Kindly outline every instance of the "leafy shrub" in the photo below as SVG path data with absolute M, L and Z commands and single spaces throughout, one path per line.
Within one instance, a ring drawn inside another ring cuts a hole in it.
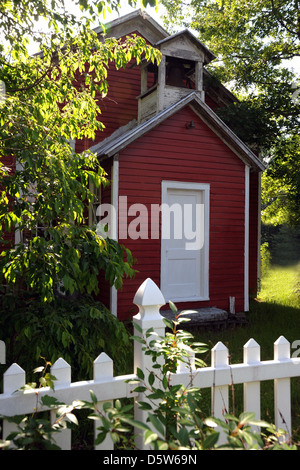
M 92 375 L 93 362 L 100 353 L 104 351 L 110 356 L 114 363 L 116 375 L 126 373 L 132 358 L 132 344 L 128 333 L 124 325 L 105 308 L 103 304 L 88 296 L 81 296 L 75 299 L 65 298 L 59 298 L 50 304 L 46 304 L 29 295 L 20 301 L 20 298 L 14 299 L 12 294 L 10 298 L 6 298 L 7 303 L 0 307 L 0 323 L 1 339 L 5 341 L 7 349 L 7 363 L 16 362 L 29 373 L 34 369 L 41 356 L 53 364 L 59 357 L 63 357 L 72 367 L 72 375 L 78 380 L 83 380 Z

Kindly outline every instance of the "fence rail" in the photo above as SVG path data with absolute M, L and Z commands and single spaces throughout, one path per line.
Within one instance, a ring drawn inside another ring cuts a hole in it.
M 253 338 L 244 345 L 244 363 L 229 365 L 229 350 L 219 341 L 211 351 L 211 366 L 190 371 L 181 366 L 176 373 L 171 374 L 171 385 L 182 384 L 186 386 L 190 383 L 192 378 L 193 386 L 211 389 L 211 414 L 218 418 L 222 418 L 224 410 L 229 410 L 229 387 L 233 384 L 243 384 L 244 392 L 244 411 L 253 411 L 259 420 L 261 413 L 260 382 L 268 380 L 274 381 L 274 414 L 276 427 L 284 429 L 291 435 L 292 425 L 290 378 L 300 376 L 300 358 L 290 358 L 290 343 L 282 335 L 274 344 L 274 360 L 260 361 L 260 347 Z M 11 416 L 29 414 L 37 409 L 37 399 L 46 395 L 54 397 L 59 401 L 69 406 L 76 400 L 90 401 L 91 389 L 99 400 L 98 407 L 102 407 L 104 403 L 123 398 L 132 398 L 137 402 L 144 399 L 143 393 L 133 392 L 135 386 L 126 382 L 130 379 L 135 379 L 137 368 L 143 370 L 146 377 L 151 369 L 152 361 L 151 356 L 145 355 L 140 342 L 134 340 L 134 374 L 113 377 L 113 362 L 105 353 L 101 353 L 94 362 L 94 379 L 71 383 L 71 367 L 61 358 L 56 361 L 51 368 L 51 374 L 55 376 L 55 390 L 46 387 L 39 390 L 38 397 L 34 390 L 20 391 L 26 382 L 25 371 L 17 364 L 12 364 L 3 375 L 3 392 L 0 396 L 0 416 Z M 162 293 L 153 281 L 149 278 L 140 286 L 133 301 L 139 308 L 139 312 L 133 319 L 141 331 L 135 331 L 135 335 L 144 335 L 149 328 L 153 328 L 156 334 L 164 336 L 165 326 L 159 310 L 165 303 Z M 56 443 L 63 450 L 71 450 L 71 430 L 66 429 L 57 434 Z M 113 442 L 108 436 L 105 441 L 95 447 L 96 450 L 113 450 Z M 13 429 L 15 425 L 3 419 L 2 428 L 4 440 Z M 146 423 L 147 413 L 135 406 L 135 418 Z M 137 434 L 136 447 L 141 450 L 146 449 L 142 434 Z M 0 347 L 0 363 L 5 363 L 5 348 L 2 341 Z M 50 410 L 51 420 L 55 420 L 55 410 Z M 49 408 L 43 406 L 38 409 L 43 412 Z

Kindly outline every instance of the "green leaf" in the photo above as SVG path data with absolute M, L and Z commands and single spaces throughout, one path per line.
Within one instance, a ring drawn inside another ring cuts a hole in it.
M 155 415 L 151 414 L 149 414 L 148 417 L 149 420 L 156 430 L 164 437 L 165 431 L 164 427 L 161 422 Z
M 168 379 L 165 375 L 162 380 L 162 382 L 164 389 L 167 389 L 169 385 Z
M 206 418 L 204 421 L 205 425 L 212 428 L 216 428 L 218 426 L 219 422 L 216 418 Z
M 91 389 L 90 391 L 90 395 L 93 403 L 95 404 L 99 401 L 98 400 L 95 394 Z
M 152 431 L 151 430 L 147 430 L 144 435 L 144 441 L 145 445 L 146 445 L 150 444 L 158 439 L 158 435 Z
M 149 375 L 148 380 L 150 386 L 152 386 L 155 380 L 155 377 L 152 371 Z
M 133 325 L 136 330 L 141 333 L 143 332 L 142 328 L 135 322 L 133 322 Z
M 102 443 L 105 439 L 107 435 L 107 432 L 102 432 L 98 434 L 94 442 L 95 445 L 98 445 Z
M 111 409 L 113 405 L 112 402 L 106 401 L 108 402 L 103 403 L 103 409 L 105 413 L 106 411 L 106 413 Z M 95 404 L 94 400 L 93 401 Z
M 140 393 L 145 393 L 143 392 L 147 391 L 147 387 L 143 386 L 137 386 L 139 387 L 135 387 L 134 390 L 135 392 Z
M 177 314 L 178 309 L 177 308 L 175 304 L 171 301 L 169 301 L 169 305 L 171 309 L 174 314 Z
M 41 397 L 41 401 L 43 405 L 43 406 L 50 407 L 55 407 L 65 404 L 63 403 L 58 401 L 57 398 L 48 396 L 49 395 L 44 395 L 46 396 Z
M 76 425 L 78 425 L 78 420 L 76 416 L 72 413 L 67 413 L 66 418 L 67 419 L 72 423 Z
M 165 318 L 163 318 L 163 321 L 166 326 L 171 329 L 173 329 L 173 322 Z
M 243 412 L 239 417 L 240 423 L 243 425 L 255 419 L 255 413 L 251 412 Z
M 150 429 L 148 425 L 142 422 L 131 418 L 125 417 L 121 416 L 123 417 L 120 417 L 120 420 L 129 424 L 132 426 L 140 429 L 146 431 Z
M 132 338 L 133 340 L 138 342 L 142 344 L 146 344 L 145 340 L 142 338 L 138 336 L 132 336 Z
M 139 368 L 138 367 L 136 373 L 139 379 L 144 380 L 144 372 Z
M 138 403 L 140 409 L 145 410 L 152 410 L 152 406 L 149 403 L 140 401 Z
M 178 437 L 179 441 L 182 446 L 187 446 L 189 443 L 189 435 L 188 431 L 185 427 L 181 427 L 180 431 L 179 429 Z
M 204 441 L 203 442 L 203 449 L 206 450 L 213 449 L 216 444 L 217 444 L 219 438 L 219 434 L 220 433 L 216 432 L 205 437 Z

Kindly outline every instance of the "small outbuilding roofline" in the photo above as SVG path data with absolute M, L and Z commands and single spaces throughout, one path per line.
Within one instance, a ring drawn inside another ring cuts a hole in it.
M 159 49 L 168 42 L 170 42 L 181 36 L 186 36 L 188 40 L 190 40 L 204 55 L 205 61 L 205 65 L 209 63 L 217 57 L 200 41 L 187 29 L 184 30 L 179 32 L 178 32 L 163 39 L 157 42 L 154 46 L 155 47 Z
M 102 26 L 94 28 L 94 32 L 105 37 L 112 37 L 119 38 L 127 35 L 133 32 L 133 31 L 138 32 L 149 41 L 153 44 L 156 42 L 169 36 L 168 32 L 144 10 L 139 9 L 115 19 L 105 24 L 104 23 L 105 30 L 104 34 Z
M 257 171 L 264 171 L 267 167 L 234 133 L 199 96 L 196 92 L 191 92 L 188 96 L 160 112 L 148 120 L 140 124 L 136 124 L 135 120 L 123 127 L 119 129 L 114 133 L 103 141 L 91 147 L 89 150 L 97 155 L 102 160 L 109 158 L 116 154 L 133 142 L 157 126 L 171 116 L 186 106 L 190 106 L 194 111 L 225 143 L 243 162 L 252 168 Z

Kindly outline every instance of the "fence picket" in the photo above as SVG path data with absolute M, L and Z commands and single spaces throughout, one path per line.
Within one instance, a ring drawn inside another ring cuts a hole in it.
M 6 371 L 3 376 L 3 395 L 13 395 L 16 391 L 25 386 L 25 382 L 26 378 L 25 372 L 18 364 L 14 363 Z M 4 419 L 2 426 L 2 434 L 4 441 L 9 434 L 17 430 L 17 426 L 15 423 L 11 423 Z M 13 447 L 12 443 L 10 447 Z M 22 392 L 16 392 L 21 393 Z
M 275 378 L 274 383 L 274 402 L 275 424 L 278 429 L 282 429 L 288 433 L 290 438 L 292 430 L 291 419 L 291 400 L 286 398 L 291 396 L 290 380 L 289 376 L 285 378 Z M 282 335 L 274 344 L 274 360 L 281 362 L 290 361 L 290 343 Z
M 228 349 L 222 342 L 218 342 L 211 351 L 211 362 L 214 369 L 214 382 L 213 386 L 211 390 L 211 397 L 212 403 L 211 408 L 212 414 L 215 418 L 222 419 L 224 415 L 229 412 L 229 396 L 228 385 L 219 385 L 219 378 L 220 372 L 223 376 L 224 370 L 230 369 L 229 362 L 229 356 Z M 220 436 L 219 440 L 220 444 L 224 443 L 226 439 L 225 434 L 219 428 Z
M 161 292 L 154 282 L 148 277 L 143 283 L 138 290 L 134 298 L 134 303 L 138 306 L 139 310 L 138 314 L 133 317 L 134 322 L 140 328 L 141 332 L 135 327 L 133 335 L 145 338 L 146 332 L 151 328 L 153 328 L 153 334 L 158 336 L 151 335 L 147 340 L 148 344 L 154 337 L 155 339 L 159 336 L 163 337 L 165 334 L 165 326 L 162 317 L 159 312 L 161 306 L 165 305 L 165 300 Z M 139 367 L 144 373 L 146 383 L 148 384 L 148 378 L 149 374 L 152 369 L 152 357 L 143 351 L 143 346 L 140 342 L 136 341 L 134 343 L 134 373 L 136 374 Z M 139 393 L 135 403 L 135 415 L 136 419 L 145 423 L 147 422 L 148 413 L 145 411 L 140 409 L 138 405 L 138 401 L 147 401 L 144 393 Z M 143 432 L 136 428 L 136 444 L 139 449 L 148 449 L 144 444 Z
M 55 389 L 62 387 L 70 386 L 71 382 L 71 367 L 64 359 L 60 358 L 51 366 L 51 373 L 55 378 Z M 71 429 L 66 428 L 54 434 L 55 443 L 63 450 L 71 450 Z M 56 422 L 57 417 L 56 414 L 56 410 L 50 410 L 50 420 L 52 424 Z
M 170 385 L 182 384 L 186 386 L 192 381 L 195 387 L 204 388 L 211 388 L 212 408 L 212 415 L 222 419 L 224 413 L 229 412 L 229 385 L 244 384 L 244 410 L 254 412 L 258 420 L 260 416 L 260 381 L 274 380 L 274 401 L 275 425 L 292 433 L 290 381 L 291 377 L 300 377 L 300 358 L 290 357 L 290 344 L 282 335 L 274 344 L 274 360 L 260 361 L 260 347 L 253 338 L 244 345 L 244 358 L 242 364 L 229 364 L 229 350 L 219 341 L 211 351 L 211 366 L 196 370 L 191 359 L 192 367 L 179 366 L 176 373 L 170 375 Z M 152 358 L 143 351 L 143 345 L 138 341 L 134 341 L 134 374 L 113 377 L 113 362 L 105 353 L 101 353 L 94 362 L 94 380 L 71 383 L 71 367 L 60 357 L 52 367 L 51 372 L 56 378 L 54 391 L 48 387 L 40 389 L 38 394 L 34 391 L 17 391 L 25 385 L 25 372 L 18 364 L 12 364 L 3 375 L 3 392 L 0 396 L 0 416 L 11 416 L 31 413 L 37 410 L 38 400 L 45 395 L 56 397 L 59 401 L 71 406 L 73 400 L 89 400 L 91 389 L 99 400 L 98 404 L 100 411 L 105 402 L 112 402 L 116 399 L 135 397 L 134 418 L 146 423 L 148 414 L 138 408 L 138 401 L 146 401 L 145 393 L 133 392 L 134 386 L 126 382 L 136 378 L 138 368 L 143 371 L 146 382 L 152 367 Z M 165 299 L 156 284 L 149 278 L 139 288 L 134 298 L 134 302 L 139 308 L 139 313 L 132 319 L 136 325 L 135 335 L 144 337 L 148 328 L 153 328 L 153 335 L 148 338 L 148 343 L 155 335 L 163 337 L 165 333 L 163 318 L 160 313 L 161 306 L 165 304 Z M 56 437 L 57 444 L 63 449 L 71 449 L 71 432 L 67 429 Z M 3 419 L 3 440 L 16 427 Z M 102 444 L 95 446 L 96 449 L 113 450 L 112 439 L 108 438 Z M 137 449 L 148 449 L 144 444 L 143 434 L 139 434 L 136 443 Z M 0 362 L 3 358 L 3 346 L 0 341 Z M 54 421 L 54 412 L 51 412 L 51 421 Z M 220 443 L 224 442 L 224 434 L 222 434 Z
M 244 383 L 244 411 L 247 411 L 255 413 L 255 418 L 260 421 L 261 417 L 261 411 L 260 388 L 260 381 L 252 381 L 254 382 Z M 244 346 L 244 364 L 252 365 L 256 365 L 258 371 L 260 364 L 260 347 L 252 337 Z M 254 426 L 253 430 L 259 431 Z
M 110 358 L 106 353 L 101 353 L 94 362 L 94 381 L 97 381 L 113 377 L 113 362 Z M 105 439 L 99 444 L 95 445 L 95 450 L 114 450 L 114 444 L 112 439 L 110 435 L 108 434 Z M 97 404 L 98 409 L 102 414 L 103 410 L 103 405 L 108 401 L 99 401 Z M 98 432 L 96 427 L 99 427 L 101 422 L 95 419 L 94 426 L 94 432 L 96 438 Z M 110 402 L 113 404 L 113 401 Z

